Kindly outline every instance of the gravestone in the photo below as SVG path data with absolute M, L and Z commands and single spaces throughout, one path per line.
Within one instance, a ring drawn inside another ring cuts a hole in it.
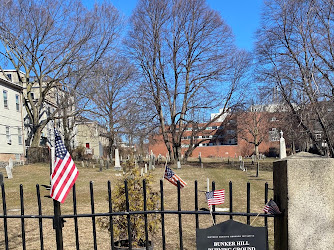
M 1 171 L 0 174 L 0 187 L 3 183 L 3 175 Z
M 81 161 L 82 168 L 86 167 L 85 166 L 83 161 Z
M 145 162 L 145 174 L 147 174 L 147 164 Z
M 107 160 L 106 163 L 106 169 L 109 169 L 109 160 Z
M 281 131 L 280 134 L 280 147 L 279 158 L 282 159 L 286 157 L 287 156 L 286 154 L 286 150 L 285 139 L 283 137 L 283 131 Z
M 201 152 L 199 152 L 199 157 L 198 155 L 199 161 L 201 168 L 203 168 L 203 165 L 201 156 Z
M 258 250 L 264 250 L 268 249 L 267 242 L 267 236 L 268 236 L 266 227 L 253 227 L 233 220 L 229 220 L 218 224 L 206 229 L 196 229 L 196 244 L 198 250 Z
M 153 169 L 152 168 L 152 158 L 153 157 L 149 156 L 149 170 Z
M 13 177 L 12 172 L 12 168 L 8 165 L 7 164 L 6 169 L 8 179 L 12 179 Z
M 177 168 L 180 169 L 181 169 L 181 162 L 179 161 L 177 161 Z
M 118 149 L 115 149 L 115 164 L 114 169 L 118 171 L 120 171 L 122 168 L 120 164 L 119 152 Z
M 102 158 L 100 161 L 100 168 L 99 170 L 101 173 L 104 166 L 104 162 Z
M 13 169 L 13 160 L 11 157 L 9 160 L 9 166 L 11 169 L 12 171 Z

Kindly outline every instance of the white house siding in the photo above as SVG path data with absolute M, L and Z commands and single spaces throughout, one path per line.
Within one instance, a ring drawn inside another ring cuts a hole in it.
M 22 119 L 22 87 L 7 81 L 0 78 L 0 161 L 6 161 L 10 158 L 18 160 L 21 160 L 24 155 L 24 133 Z M 4 90 L 7 94 L 7 107 L 5 107 L 4 98 Z M 16 95 L 18 95 L 18 111 L 17 108 L 17 104 Z M 19 134 L 18 134 L 21 130 L 21 136 L 19 140 Z M 9 135 L 7 129 L 9 127 Z

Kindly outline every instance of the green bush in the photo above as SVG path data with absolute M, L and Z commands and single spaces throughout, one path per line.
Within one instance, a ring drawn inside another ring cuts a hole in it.
M 143 186 L 143 180 L 145 177 L 146 183 L 146 198 L 147 210 L 159 210 L 159 202 L 160 198 L 158 193 L 153 191 L 151 184 L 152 179 L 152 175 L 147 175 L 143 178 L 140 174 L 139 168 L 134 168 L 132 163 L 128 162 L 126 168 L 129 169 L 117 183 L 115 183 L 115 188 L 112 192 L 112 200 L 113 212 L 119 212 L 126 211 L 125 186 L 124 181 L 126 180 L 128 184 L 128 189 L 129 205 L 130 211 L 144 211 Z M 142 246 L 142 242 L 145 241 L 145 224 L 144 215 L 131 215 L 131 235 L 133 247 L 137 247 Z M 113 231 L 115 239 L 121 240 L 124 239 L 128 239 L 128 229 L 127 216 L 113 216 Z M 160 214 L 149 214 L 147 219 L 149 236 L 152 238 L 158 228 L 160 218 Z M 105 217 L 98 219 L 99 226 L 108 230 L 111 231 L 109 218 Z

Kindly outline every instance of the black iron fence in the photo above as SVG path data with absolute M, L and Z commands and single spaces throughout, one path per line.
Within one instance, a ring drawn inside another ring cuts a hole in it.
M 90 207 L 91 213 L 85 214 L 77 214 L 77 198 L 75 184 L 73 187 L 73 213 L 64 215 L 60 214 L 60 204 L 54 200 L 54 212 L 51 216 L 42 214 L 40 186 L 36 185 L 38 208 L 38 215 L 26 215 L 24 203 L 23 186 L 20 185 L 20 215 L 9 215 L 7 211 L 5 185 L 1 184 L 3 212 L 0 216 L 0 219 L 3 220 L 4 239 L 0 240 L 4 244 L 1 248 L 9 249 L 8 225 L 12 219 L 20 219 L 22 249 L 26 249 L 26 234 L 25 223 L 27 220 L 34 219 L 39 221 L 39 233 L 40 249 L 44 249 L 43 221 L 48 220 L 53 220 L 53 226 L 56 236 L 57 249 L 63 249 L 63 237 L 62 230 L 65 219 L 74 219 L 75 243 L 76 249 L 80 249 L 79 235 L 78 218 L 90 218 L 92 223 L 92 231 L 94 244 L 94 249 L 98 249 L 97 239 L 96 220 L 97 217 L 109 217 L 110 225 L 110 249 L 115 249 L 115 241 L 113 231 L 113 219 L 117 216 L 126 216 L 128 223 L 128 235 L 129 249 L 132 249 L 130 226 L 130 217 L 136 215 L 144 215 L 145 221 L 145 242 L 148 250 L 149 235 L 147 219 L 149 214 L 157 214 L 161 216 L 161 245 L 163 250 L 166 250 L 166 230 L 165 215 L 172 214 L 177 215 L 178 219 L 177 224 L 179 241 L 174 249 L 184 249 L 182 215 L 194 215 L 196 228 L 199 228 L 199 217 L 203 215 L 207 215 L 211 212 L 199 209 L 198 195 L 199 193 L 197 181 L 195 181 L 194 190 L 194 210 L 190 211 L 181 210 L 181 195 L 179 182 L 177 189 L 177 210 L 166 210 L 165 207 L 163 181 L 160 181 L 160 209 L 152 211 L 147 210 L 146 198 L 146 183 L 144 179 L 143 184 L 143 192 L 144 202 L 142 211 L 130 211 L 129 200 L 129 194 L 127 188 L 127 181 L 125 181 L 125 189 L 126 209 L 122 212 L 117 212 L 113 211 L 111 184 L 108 180 L 108 212 L 102 213 L 96 213 L 95 208 L 93 182 L 90 182 Z M 246 218 L 247 224 L 250 224 L 251 217 L 259 216 L 264 217 L 264 226 L 268 227 L 268 217 L 274 217 L 274 215 L 263 213 L 251 213 L 250 200 L 251 189 L 249 181 L 247 184 L 247 203 L 245 212 L 235 212 L 233 200 L 233 187 L 232 182 L 229 182 L 229 212 L 217 211 L 213 205 L 212 217 L 214 222 L 218 216 L 227 216 L 231 219 L 242 216 Z M 268 184 L 265 182 L 264 204 L 268 203 Z M 215 190 L 215 182 L 212 182 L 212 190 Z

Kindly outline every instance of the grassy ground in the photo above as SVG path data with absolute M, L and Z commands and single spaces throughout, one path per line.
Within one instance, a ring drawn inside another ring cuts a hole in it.
M 268 171 L 273 160 L 267 159 L 260 163 L 260 169 L 267 169 L 260 172 L 260 177 L 255 178 L 255 169 L 249 160 L 245 163 L 249 170 L 245 173 L 239 169 L 238 163 L 231 161 L 227 166 L 227 160 L 203 159 L 204 167 L 200 168 L 195 159 L 188 164 L 183 165 L 181 170 L 172 167 L 177 174 L 189 184 L 181 192 L 181 202 L 182 210 L 194 211 L 194 181 L 198 180 L 198 190 L 199 208 L 207 208 L 204 192 L 207 188 L 207 177 L 210 181 L 215 181 L 216 189 L 225 189 L 225 203 L 216 207 L 229 208 L 229 194 L 228 187 L 229 181 L 233 181 L 233 211 L 238 212 L 246 212 L 246 193 L 247 181 L 251 186 L 251 213 L 257 213 L 262 211 L 264 204 L 264 188 L 266 181 L 272 189 L 272 171 Z M 49 184 L 49 166 L 45 164 L 30 165 L 15 167 L 13 173 L 14 179 L 4 179 L 5 186 L 8 215 L 20 215 L 20 201 L 19 197 L 20 183 L 24 188 L 24 211 L 26 215 L 37 215 L 38 211 L 36 191 L 36 184 Z M 81 164 L 77 164 L 80 173 L 76 185 L 78 214 L 91 213 L 91 207 L 89 183 L 93 181 L 94 189 L 95 213 L 108 212 L 107 193 L 107 181 L 110 179 L 112 186 L 119 177 L 119 173 L 111 169 L 100 172 L 98 168 L 83 168 Z M 195 215 L 182 215 L 184 249 L 196 249 Z M 167 249 L 179 249 L 178 219 L 177 215 L 165 215 Z M 93 249 L 92 218 L 78 218 L 80 249 Z M 40 249 L 39 226 L 39 219 L 24 219 L 26 231 L 25 233 L 27 249 Z M 21 219 L 8 219 L 9 243 L 9 249 L 22 249 Z M 177 210 L 177 196 L 176 187 L 164 180 L 165 210 Z M 67 219 L 63 229 L 64 243 L 64 249 L 75 249 L 74 219 Z M 43 220 L 43 229 L 44 249 L 56 249 L 55 242 L 55 235 L 52 225 L 52 220 Z M 50 192 L 41 187 L 41 202 L 43 215 L 53 215 L 53 200 L 42 197 Z M 98 249 L 110 249 L 110 238 L 108 232 L 97 227 Z M 63 214 L 73 214 L 72 191 L 66 201 L 61 207 Z M 155 189 L 159 189 L 159 181 L 163 175 L 164 168 L 162 163 L 152 173 L 155 179 Z M 199 219 L 201 228 L 206 228 L 212 226 L 212 220 L 210 215 L 202 215 Z M 269 217 L 269 241 L 270 249 L 273 249 L 273 219 Z M 154 239 L 155 249 L 161 249 L 161 232 Z M 0 249 L 4 249 L 4 232 L 0 229 Z M 263 226 L 263 218 L 258 218 L 253 225 L 258 226 Z M 229 216 L 217 216 L 218 223 L 229 219 Z M 235 220 L 246 223 L 246 217 L 234 217 Z M 0 228 L 3 228 L 3 220 L 0 220 Z M 272 191 L 269 191 L 269 198 L 272 197 Z

